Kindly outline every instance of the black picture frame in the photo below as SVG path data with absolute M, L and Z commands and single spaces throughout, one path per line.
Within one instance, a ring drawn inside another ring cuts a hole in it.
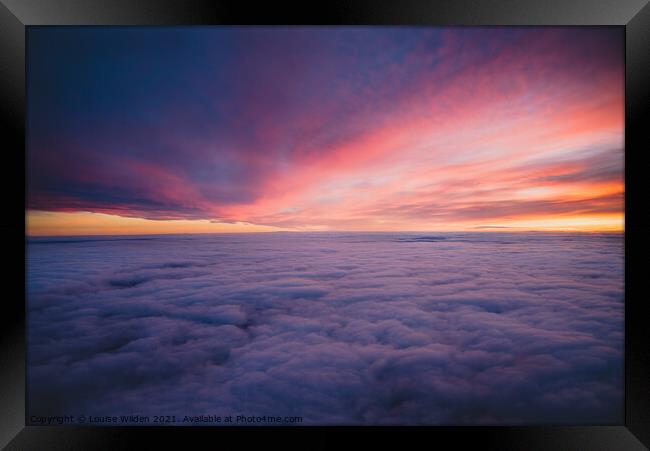
M 1 179 L 4 202 L 0 226 L 1 248 L 9 264 L 3 273 L 5 290 L 0 305 L 0 444 L 10 450 L 109 449 L 139 449 L 178 448 L 188 443 L 205 443 L 205 447 L 216 448 L 225 438 L 249 446 L 252 439 L 260 445 L 291 446 L 323 448 L 338 444 L 340 431 L 359 433 L 365 448 L 377 444 L 400 446 L 412 441 L 435 448 L 445 441 L 455 448 L 500 449 L 636 450 L 650 447 L 650 354 L 645 332 L 647 311 L 644 284 L 645 231 L 650 230 L 644 193 L 650 192 L 642 163 L 644 151 L 650 150 L 650 128 L 645 124 L 650 102 L 650 6 L 647 0 L 495 0 L 400 1 L 360 0 L 296 3 L 191 0 L 0 0 L 0 107 L 3 147 L 4 173 Z M 625 423 L 619 426 L 531 427 L 326 428 L 322 427 L 270 428 L 198 428 L 25 426 L 25 270 L 19 261 L 25 261 L 25 50 L 26 28 L 33 25 L 205 25 L 209 24 L 333 24 L 455 25 L 611 25 L 624 27 L 626 37 L 625 160 Z

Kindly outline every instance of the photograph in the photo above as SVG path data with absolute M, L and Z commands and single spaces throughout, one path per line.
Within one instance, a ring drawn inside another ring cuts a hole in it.
M 25 36 L 25 285 L 26 423 L 33 426 L 621 426 L 625 424 L 625 150 L 626 33 L 622 26 L 29 26 Z

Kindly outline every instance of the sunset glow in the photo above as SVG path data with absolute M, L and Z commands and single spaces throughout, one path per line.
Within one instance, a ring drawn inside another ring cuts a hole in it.
M 621 426 L 625 419 L 624 27 L 69 27 L 28 27 L 26 235 L 26 416 L 29 425 L 45 424 L 45 418 L 75 418 L 89 426 L 323 426 Z
M 482 231 L 505 228 L 518 230 L 624 231 L 624 76 L 622 31 L 614 28 L 279 28 L 239 28 L 114 30 L 89 28 L 80 31 L 36 29 L 30 35 L 27 234 L 32 235 L 67 235 L 299 231 Z

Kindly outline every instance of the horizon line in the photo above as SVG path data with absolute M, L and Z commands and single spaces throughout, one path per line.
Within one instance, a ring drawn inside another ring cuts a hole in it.
M 406 230 L 402 231 L 386 230 L 384 231 L 372 230 L 365 231 L 361 230 L 308 230 L 264 231 L 238 232 L 179 232 L 157 233 L 141 233 L 107 234 L 55 235 L 25 234 L 25 239 L 36 238 L 58 238 L 81 237 L 127 237 L 150 236 L 205 235 L 234 235 L 269 234 L 325 234 L 329 233 L 370 234 L 459 234 L 468 233 L 483 234 L 516 233 L 541 234 L 587 234 L 591 235 L 600 234 L 622 235 L 626 234 L 624 230 L 575 230 L 564 229 L 552 230 L 517 229 L 504 227 L 497 230 L 438 230 L 420 231 Z

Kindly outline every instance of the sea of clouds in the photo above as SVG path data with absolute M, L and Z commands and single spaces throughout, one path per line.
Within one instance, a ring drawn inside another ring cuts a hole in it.
M 28 243 L 27 275 L 28 331 L 28 407 L 30 415 L 244 415 L 303 416 L 303 424 L 611 424 L 623 422 L 624 262 L 622 234 L 506 234 L 274 233 L 270 234 L 68 238 L 31 238 Z

